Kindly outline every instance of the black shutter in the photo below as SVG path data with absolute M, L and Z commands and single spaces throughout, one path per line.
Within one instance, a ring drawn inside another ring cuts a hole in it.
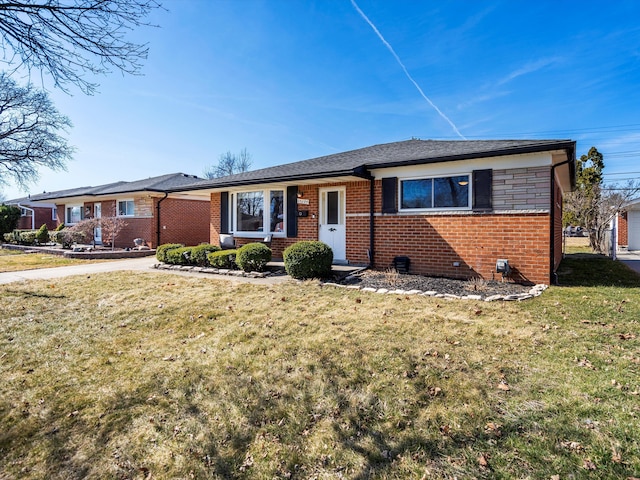
M 473 210 L 492 210 L 492 169 L 487 169 L 485 170 L 475 170 L 472 175 L 473 179 Z
M 382 178 L 382 213 L 397 213 L 397 177 L 389 177 L 387 178 Z
M 229 234 L 229 193 L 226 191 L 223 192 L 221 192 L 220 209 L 220 234 Z
M 286 229 L 287 237 L 293 238 L 297 236 L 298 208 L 297 210 L 297 195 L 298 191 L 297 186 L 289 186 L 286 191 L 287 201 L 287 211 L 286 215 L 287 219 L 287 225 Z

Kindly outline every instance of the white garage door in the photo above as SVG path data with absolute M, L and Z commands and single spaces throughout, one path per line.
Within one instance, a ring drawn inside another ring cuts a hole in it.
M 628 211 L 628 250 L 640 250 L 640 211 Z

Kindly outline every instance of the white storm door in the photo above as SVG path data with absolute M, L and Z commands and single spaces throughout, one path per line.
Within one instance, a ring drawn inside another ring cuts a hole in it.
M 325 243 L 331 247 L 333 251 L 334 260 L 346 260 L 346 239 L 345 188 L 329 188 L 319 190 L 320 198 L 320 211 L 319 240 Z
M 640 211 L 630 210 L 628 213 L 627 221 L 628 233 L 628 250 L 640 250 Z
M 97 226 L 94 230 L 94 240 L 96 244 L 101 244 L 102 242 L 102 235 L 101 228 Z M 94 218 L 96 219 L 100 219 L 101 217 L 101 204 L 99 203 L 95 203 L 94 206 Z

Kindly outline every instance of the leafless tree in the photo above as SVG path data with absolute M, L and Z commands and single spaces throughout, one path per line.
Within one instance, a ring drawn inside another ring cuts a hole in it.
M 252 162 L 252 157 L 250 153 L 248 153 L 246 148 L 243 148 L 237 155 L 229 151 L 220 155 L 218 164 L 212 166 L 205 170 L 204 174 L 205 178 L 211 179 L 248 171 L 250 169 Z
M 100 227 L 103 240 L 112 246 L 112 251 L 115 247 L 115 241 L 118 235 L 128 223 L 121 217 L 103 217 L 101 218 L 95 218 L 85 219 L 68 228 L 64 229 L 63 232 L 68 232 L 69 239 L 75 239 L 82 238 L 84 242 L 88 239 L 95 239 L 95 229 Z M 92 240 L 92 243 L 95 247 L 95 240 Z
M 128 225 L 126 221 L 121 217 L 114 216 L 112 217 L 103 217 L 98 220 L 98 225 L 101 229 L 102 235 L 103 240 L 104 240 L 111 245 L 112 251 L 115 247 L 115 242 L 117 237 L 122 230 Z
M 38 178 L 38 168 L 45 166 L 54 170 L 64 170 L 66 162 L 72 156 L 73 148 L 67 145 L 67 140 L 60 134 L 72 126 L 67 117 L 59 113 L 50 100 L 46 92 L 36 89 L 32 86 L 20 87 L 4 73 L 0 72 L 0 184 L 6 184 L 9 177 L 22 186 Z
M 15 70 L 24 67 L 30 71 L 34 69 L 50 74 L 56 86 L 67 92 L 72 84 L 78 87 L 85 93 L 93 94 L 98 86 L 88 79 L 86 75 L 104 74 L 116 70 L 131 74 L 139 74 L 142 61 L 146 59 L 148 52 L 148 45 L 131 42 L 126 37 L 136 27 L 149 25 L 145 19 L 152 10 L 161 7 L 159 0 L 0 0 L 0 61 Z
M 588 232 L 591 248 L 597 253 L 607 253 L 607 236 L 613 219 L 624 210 L 627 203 L 640 195 L 640 182 L 630 180 L 625 185 L 611 184 L 604 185 L 599 183 L 592 186 L 592 190 L 588 192 L 579 189 L 567 196 L 565 203 L 565 209 L 571 218 L 578 218 Z

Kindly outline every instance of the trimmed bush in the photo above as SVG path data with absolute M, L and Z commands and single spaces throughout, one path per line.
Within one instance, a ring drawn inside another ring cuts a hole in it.
M 39 244 L 43 244 L 48 243 L 50 239 L 49 236 L 49 232 L 48 228 L 46 224 L 43 224 L 38 230 L 36 233 L 36 239 Z
M 191 258 L 190 256 L 191 264 L 199 266 L 204 267 L 209 265 L 207 257 L 212 252 L 220 251 L 220 246 L 205 243 L 191 248 Z
M 14 230 L 10 232 L 3 235 L 5 241 L 11 243 L 17 244 L 20 240 L 20 236 L 21 230 Z
M 283 253 L 283 257 L 286 271 L 291 277 L 298 279 L 321 278 L 325 278 L 331 276 L 331 267 L 333 259 L 333 253 L 330 247 L 324 243 L 319 241 L 300 241 L 286 248 Z
M 271 261 L 272 255 L 271 249 L 264 244 L 255 242 L 257 243 L 249 243 L 244 245 L 237 250 L 236 263 L 239 268 L 247 272 L 252 271 L 256 271 L 260 272 L 264 270 L 268 262 Z
M 156 252 L 156 259 L 161 262 L 167 263 L 166 257 L 167 251 L 174 249 L 184 247 L 184 244 L 171 243 L 167 243 L 169 244 L 164 244 L 157 247 Z
M 234 269 L 236 266 L 236 258 L 237 250 L 233 249 L 226 250 L 221 250 L 208 254 L 207 258 L 210 265 L 215 268 L 230 269 Z
M 25 245 L 32 245 L 35 243 L 36 239 L 37 231 L 33 230 L 30 230 L 26 231 L 21 231 L 19 235 L 19 243 Z
M 166 263 L 174 265 L 191 265 L 191 252 L 193 247 L 182 247 L 178 248 L 169 249 L 166 253 Z

